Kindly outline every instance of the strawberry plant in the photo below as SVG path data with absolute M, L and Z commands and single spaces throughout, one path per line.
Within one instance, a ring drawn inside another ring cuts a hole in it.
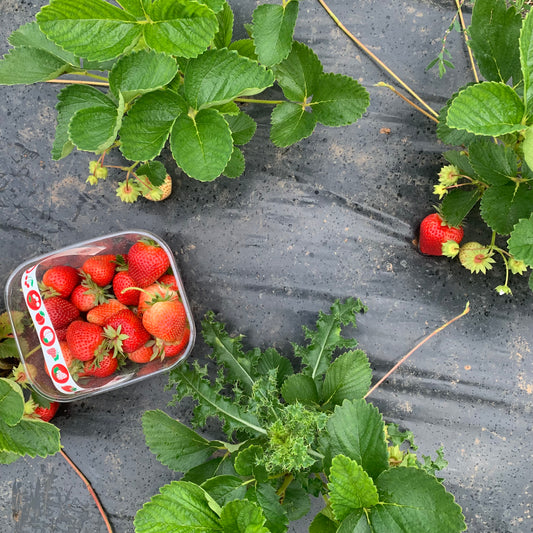
M 408 531 L 459 532 L 467 529 L 461 509 L 434 474 L 447 464 L 439 449 L 436 459 L 416 456 L 412 433 L 399 430 L 398 425 L 385 423 L 379 410 L 365 399 L 371 391 L 371 369 L 366 354 L 358 348 L 356 340 L 344 337 L 341 330 L 356 325 L 356 314 L 367 310 L 359 300 L 351 298 L 332 304 L 329 314 L 320 313 L 314 329 L 304 328 L 306 345 L 293 344 L 294 358 L 288 359 L 273 348 L 244 350 L 241 336 L 230 336 L 212 313 L 208 313 L 202 323 L 204 340 L 213 350 L 210 356 L 219 371 L 212 371 L 196 362 L 171 370 L 169 386 L 175 389 L 174 402 L 189 396 L 197 401 L 192 422 L 194 426 L 204 426 L 209 416 L 219 418 L 228 441 L 210 440 L 160 410 L 146 411 L 142 421 L 147 445 L 162 463 L 184 476 L 165 486 L 137 512 L 134 523 L 136 533 L 159 531 L 178 531 L 284 533 L 290 522 L 308 514 L 311 509 L 310 496 L 323 496 L 326 505 L 313 519 L 309 531 L 313 533 L 364 531 L 391 533 Z M 291 361 L 300 362 L 296 370 Z
M 318 57 L 307 45 L 292 40 L 299 10 L 299 0 L 283 0 L 281 4 L 261 4 L 255 10 L 247 39 L 233 40 L 233 12 L 226 0 L 120 0 L 118 6 L 102 0 L 81 3 L 75 0 L 53 0 L 36 14 L 36 20 L 17 29 L 8 37 L 12 48 L 0 62 L 0 85 L 29 84 L 53 80 L 68 74 L 67 86 L 58 93 L 56 134 L 52 149 L 52 159 L 59 160 L 75 149 L 96 153 L 99 159 L 91 162 L 88 181 L 93 184 L 108 176 L 105 154 L 116 147 L 131 164 L 119 168 L 126 172 L 126 178 L 116 189 L 122 201 L 133 202 L 141 195 L 153 200 L 163 199 L 169 192 L 169 175 L 158 157 L 167 143 L 177 165 L 189 176 L 201 181 L 211 181 L 222 175 L 235 179 L 244 172 L 245 162 L 242 146 L 251 141 L 256 129 L 256 121 L 242 109 L 242 104 L 253 102 L 272 106 L 270 138 L 275 145 L 285 147 L 310 136 L 318 123 L 328 126 L 346 126 L 360 118 L 370 103 L 368 93 L 356 80 L 340 74 L 326 73 Z M 284 98 L 279 100 L 252 98 L 276 84 L 281 88 Z M 82 84 L 72 76 L 84 76 Z
M 34 392 L 30 394 L 27 390 L 28 379 L 20 362 L 11 324 L 7 313 L 1 313 L 0 318 L 0 464 L 9 464 L 24 456 L 34 457 L 39 456 L 44 457 L 60 452 L 60 434 L 58 428 L 49 422 L 57 410 L 58 406 L 57 402 L 49 402 Z M 25 327 L 20 316 L 14 315 L 15 328 L 20 332 Z M 31 365 L 26 368 L 31 369 Z

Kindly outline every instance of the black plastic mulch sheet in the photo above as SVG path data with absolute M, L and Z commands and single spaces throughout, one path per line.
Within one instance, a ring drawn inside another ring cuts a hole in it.
M 472 312 L 426 344 L 371 397 L 387 419 L 413 431 L 421 454 L 433 454 L 443 444 L 449 466 L 442 472 L 446 485 L 463 508 L 470 532 L 533 532 L 532 407 L 533 403 L 532 296 L 524 279 L 513 279 L 513 297 L 499 296 L 493 289 L 505 278 L 501 263 L 485 276 L 468 274 L 457 261 L 422 256 L 413 244 L 419 223 L 437 201 L 431 192 L 446 148 L 435 139 L 435 124 L 377 83 L 392 81 L 345 36 L 316 1 L 302 1 L 295 38 L 313 47 L 327 71 L 352 75 L 368 89 L 372 100 L 366 115 L 354 125 L 343 128 L 318 127 L 312 137 L 287 149 L 277 149 L 269 140 L 270 107 L 250 106 L 247 110 L 259 123 L 255 138 L 245 147 L 246 171 L 240 179 L 200 183 L 182 175 L 165 155 L 175 182 L 172 198 L 162 203 L 123 204 L 114 197 L 113 174 L 97 188 L 85 183 L 90 154 L 78 152 L 56 163 L 49 156 L 54 133 L 57 85 L 0 87 L 0 280 L 3 287 L 11 271 L 25 259 L 92 237 L 139 227 L 160 235 L 174 250 L 198 326 L 206 311 L 214 310 L 230 331 L 244 333 L 246 346 L 273 346 L 290 354 L 290 341 L 303 342 L 302 325 L 314 326 L 318 310 L 328 310 L 335 298 L 360 297 L 370 310 L 358 319 L 357 339 L 370 358 L 376 381 L 422 337 L 462 311 L 469 300 Z M 145 445 L 139 418 L 145 410 L 159 408 L 185 421 L 191 415 L 191 403 L 168 407 L 167 375 L 161 375 L 132 386 L 63 406 L 56 419 L 66 451 L 83 471 L 102 500 L 116 532 L 131 532 L 134 513 L 176 475 L 158 462 Z M 472 79 L 464 44 L 455 32 L 447 40 L 456 67 L 440 81 L 435 71 L 424 70 L 440 49 L 440 40 L 454 15 L 454 1 L 417 0 L 388 2 L 331 0 L 329 5 L 351 31 L 437 110 L 455 90 Z M 21 460 L 0 468 L 0 530 L 12 532 L 89 532 L 106 531 L 87 490 L 59 454 L 46 459 Z M 30 21 L 43 3 L 1 0 L 0 52 L 8 51 L 7 36 L 22 23 Z M 244 36 L 243 24 L 249 22 L 256 2 L 232 2 L 237 36 Z M 474 216 L 466 226 L 467 239 L 490 241 L 488 230 Z M 207 349 L 199 336 L 192 357 L 205 361 Z M 292 525 L 290 531 L 307 532 L 308 519 Z

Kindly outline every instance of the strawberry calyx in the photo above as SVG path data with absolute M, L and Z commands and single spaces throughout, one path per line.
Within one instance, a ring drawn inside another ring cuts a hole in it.
M 493 257 L 494 253 L 489 246 L 482 245 L 478 242 L 472 242 L 474 241 L 463 244 L 460 248 L 459 255 L 459 260 L 464 267 L 471 272 L 476 274 L 481 272 L 484 274 L 491 269 L 495 261 Z
M 116 190 L 116 195 L 125 203 L 134 203 L 138 198 L 141 194 L 140 187 L 136 184 L 129 180 L 124 180 L 126 181 L 120 182 Z
M 114 357 L 120 357 L 124 355 L 123 342 L 130 338 L 128 334 L 122 333 L 122 325 L 120 324 L 115 328 L 109 325 L 104 327 L 105 347 L 103 351 L 107 353 L 112 350 Z
M 80 275 L 82 278 L 81 285 L 86 289 L 84 293 L 93 297 L 95 302 L 95 305 L 99 305 L 107 302 L 111 297 L 110 293 L 111 285 L 100 286 L 92 279 L 91 275 L 87 273 L 80 269 Z

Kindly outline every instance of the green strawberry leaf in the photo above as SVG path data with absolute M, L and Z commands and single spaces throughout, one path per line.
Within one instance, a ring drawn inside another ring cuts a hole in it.
M 255 497 L 257 502 L 261 507 L 266 518 L 266 526 L 271 533 L 285 533 L 287 530 L 288 518 L 283 507 L 280 503 L 280 499 L 274 488 L 269 483 L 258 483 L 255 492 Z
M 499 136 L 509 133 L 524 130 L 523 120 L 525 111 L 523 102 L 512 88 L 502 83 L 494 82 L 483 82 L 466 88 L 458 94 L 449 107 L 446 122 L 449 127 L 467 131 L 477 135 Z
M 121 125 L 124 109 L 124 101 L 121 94 L 118 107 L 101 106 L 95 107 L 87 107 L 79 110 L 73 115 L 68 128 L 68 134 L 71 141 L 79 150 L 100 153 L 110 147 L 115 141 Z
M 135 173 L 138 176 L 146 176 L 149 180 L 152 185 L 156 187 L 160 186 L 164 183 L 167 173 L 165 166 L 161 162 L 157 161 L 148 161 L 147 163 L 143 164 L 136 168 Z
M 213 40 L 218 29 L 217 17 L 211 8 L 202 3 L 191 0 L 159 0 L 148 5 L 147 12 L 151 23 L 143 25 L 145 43 L 151 48 L 157 51 L 185 58 L 193 58 L 205 51 Z
M 357 345 L 357 340 L 341 337 L 341 326 L 346 326 L 350 324 L 355 327 L 356 323 L 356 313 L 365 312 L 366 308 L 359 299 L 348 298 L 343 302 L 336 300 L 330 309 L 330 314 L 320 313 L 314 331 L 304 327 L 304 333 L 309 342 L 307 347 L 293 345 L 295 356 L 302 360 L 303 368 L 302 373 L 309 375 L 316 381 L 325 374 L 330 364 L 333 351 L 338 348 L 351 348 Z
M 271 140 L 276 146 L 281 147 L 289 146 L 301 140 L 310 136 L 314 131 L 316 124 L 316 120 L 314 115 L 308 111 L 301 105 L 290 102 L 283 102 L 276 105 L 272 112 L 271 120 L 272 124 L 270 135 Z
M 205 439 L 188 427 L 159 410 L 144 412 L 142 419 L 142 423 L 147 445 L 161 463 L 176 471 L 184 472 L 205 462 L 220 446 Z
M 299 10 L 299 2 L 296 0 L 290 0 L 282 5 L 264 4 L 259 6 L 254 10 L 253 17 L 252 37 L 254 41 L 256 52 L 260 63 L 268 67 L 281 62 L 289 55 L 291 49 L 294 30 Z
M 436 131 L 437 137 L 440 140 L 445 144 L 455 146 L 467 146 L 476 139 L 476 135 L 463 130 L 454 129 L 449 127 L 446 122 L 449 108 L 458 93 L 454 93 L 451 98 L 447 101 L 446 105 L 440 110 L 438 120 L 439 120 Z M 474 85 L 472 83 L 466 86 Z
M 117 2 L 124 10 L 133 15 L 138 19 L 144 19 L 146 15 L 145 6 L 148 3 L 144 0 L 117 0 Z
M 118 98 L 119 94 L 122 94 L 126 103 L 130 102 L 137 96 L 160 89 L 172 81 L 178 70 L 178 66 L 175 59 L 163 53 L 157 53 L 153 51 L 141 50 L 136 52 L 131 52 L 123 56 L 116 62 L 109 75 L 109 84 L 111 92 Z
M 71 65 L 54 55 L 44 50 L 28 46 L 17 46 L 9 51 L 0 62 L 0 85 L 30 84 L 53 79 L 67 72 L 74 70 Z
M 247 486 L 240 477 L 229 475 L 220 475 L 210 478 L 209 478 L 201 483 L 201 487 L 222 507 L 227 503 L 234 500 L 243 500 L 246 494 Z
M 428 474 L 423 470 L 411 467 L 397 467 L 384 471 L 375 482 L 379 495 L 379 504 L 373 507 L 369 514 L 369 523 L 372 528 L 379 527 L 388 533 L 402 533 L 406 531 L 430 531 L 434 533 L 454 533 L 464 531 L 466 527 L 461 509 L 455 502 L 453 497 L 435 477 Z
M 216 457 L 205 462 L 197 466 L 192 468 L 183 475 L 182 481 L 190 481 L 199 485 L 201 485 L 204 481 L 213 477 L 228 476 L 235 476 L 236 472 L 233 466 L 233 459 L 228 455 L 221 457 Z
M 51 0 L 50 4 L 43 7 L 40 12 L 36 15 L 36 19 L 42 32 L 51 40 L 59 46 L 81 57 L 100 61 L 112 59 L 130 50 L 135 46 L 142 34 L 142 26 L 136 23 L 136 18 L 123 10 L 103 0 L 94 0 L 89 3 L 82 3 L 77 0 Z
M 223 528 L 223 533 L 269 533 L 270 530 L 264 526 L 266 520 L 261 508 L 252 502 L 245 500 L 239 501 L 232 501 L 226 504 L 222 509 L 220 517 L 220 521 Z
M 229 50 L 233 50 L 237 52 L 241 56 L 246 57 L 257 62 L 259 60 L 255 51 L 255 47 L 252 39 L 240 39 L 232 42 L 228 47 Z
M 473 9 L 471 24 L 469 28 L 469 43 L 474 55 L 481 73 L 486 80 L 506 83 L 512 76 L 515 84 L 520 80 L 520 56 L 517 44 L 519 38 L 522 20 L 514 5 L 507 9 L 505 0 L 486 0 L 482 2 L 477 2 Z
M 297 403 L 314 405 L 318 405 L 319 399 L 316 383 L 311 376 L 300 374 L 294 374 L 286 378 L 281 389 L 281 393 L 285 401 L 290 404 L 293 403 Z
M 329 478 L 328 488 L 330 492 L 330 502 L 336 519 L 342 521 L 353 512 L 360 511 L 370 508 L 376 505 L 379 501 L 377 489 L 372 479 L 357 462 L 343 455 L 338 455 L 333 458 Z
M 244 155 L 238 147 L 234 146 L 232 151 L 231 157 L 224 170 L 222 174 L 229 178 L 236 178 L 240 176 L 244 173 L 245 169 L 245 160 Z
M 192 116 L 183 114 L 177 117 L 171 132 L 170 144 L 173 156 L 177 163 L 187 175 L 201 181 L 212 181 L 222 174 L 230 159 L 233 149 L 233 144 L 230 127 L 221 114 L 215 110 L 209 109 L 202 109 Z
M 364 397 L 370 388 L 372 375 L 370 364 L 366 355 L 361 349 L 354 351 L 350 351 L 340 355 L 329 367 L 326 373 L 321 393 L 321 403 L 325 406 L 332 406 L 342 404 L 344 400 L 356 400 Z
M 232 10 L 227 1 L 224 1 L 221 10 L 217 12 L 218 30 L 213 40 L 214 47 L 218 49 L 222 48 L 226 48 L 230 46 L 232 40 L 233 34 L 234 15 Z
M 468 155 L 464 151 L 456 150 L 451 150 L 443 153 L 443 157 L 451 164 L 456 166 L 462 174 L 466 175 L 476 180 L 478 177 L 475 171 L 470 162 Z M 457 130 L 451 130 L 454 131 L 459 131 Z
M 289 520 L 290 521 L 294 521 L 304 517 L 311 511 L 311 505 L 310 498 L 308 493 L 299 482 L 293 481 L 285 491 L 282 506 Z
M 12 463 L 19 459 L 21 456 L 18 454 L 10 452 L 0 451 L 0 464 L 2 464 L 7 465 Z
M 529 168 L 529 169 L 533 169 L 533 126 L 529 126 L 523 133 L 524 139 L 522 143 L 523 156 L 524 160 Z
M 340 74 L 327 73 L 329 74 L 323 74 L 319 77 L 318 84 L 314 92 L 311 104 L 313 114 L 317 121 L 327 126 L 342 126 L 350 124 L 354 122 L 360 118 L 369 106 L 369 95 L 365 88 L 354 79 Z
M 219 514 L 212 507 L 219 507 L 204 489 L 190 482 L 174 481 L 160 488 L 160 493 L 152 497 L 136 514 L 134 521 L 135 533 L 189 533 L 194 530 L 204 533 L 221 533 Z
M 273 348 L 267 348 L 258 359 L 256 366 L 258 375 L 265 376 L 269 374 L 271 370 L 276 369 L 277 383 L 279 388 L 288 376 L 292 375 L 294 372 L 292 365 L 289 359 L 281 355 Z
M 352 401 L 345 400 L 341 406 L 337 406 L 327 422 L 327 435 L 321 439 L 321 445 L 325 452 L 331 457 L 342 454 L 357 462 L 375 480 L 389 465 L 388 461 L 389 457 L 385 433 L 385 425 L 378 409 L 362 399 Z
M 459 227 L 468 214 L 480 199 L 482 195 L 481 191 L 477 188 L 473 190 L 459 189 L 455 189 L 449 192 L 444 198 L 441 205 L 441 212 L 448 225 L 452 227 Z
M 13 358 L 19 358 L 19 353 L 16 342 L 14 338 L 8 338 L 3 340 L 0 344 L 0 359 Z
M 520 33 L 520 38 L 519 42 L 520 46 L 520 61 L 522 69 L 522 76 L 524 84 L 524 100 L 526 103 L 526 108 L 528 117 L 532 115 L 533 111 L 533 27 L 533 15 L 531 15 L 531 11 L 529 11 L 522 25 L 522 29 Z
M 302 43 L 294 41 L 289 56 L 283 61 L 272 68 L 277 81 L 282 89 L 286 98 L 294 102 L 305 103 L 313 94 L 318 84 L 319 79 L 324 70 L 318 57 L 313 50 Z
M 476 172 L 480 180 L 490 185 L 503 185 L 508 184 L 511 179 L 516 177 L 518 173 L 518 163 L 516 154 L 512 149 L 501 144 L 497 144 L 488 140 L 479 140 L 469 145 L 469 160 L 471 165 Z
M 90 86 L 78 85 L 70 85 L 60 91 L 56 108 L 58 112 L 56 132 L 55 138 L 52 149 L 52 156 L 55 161 L 67 156 L 75 146 L 69 138 L 69 125 L 73 117 L 78 111 L 88 108 L 102 107 L 109 108 L 110 111 L 117 110 L 112 100 L 100 91 Z
M 44 457 L 57 453 L 60 449 L 60 436 L 59 429 L 54 425 L 39 419 L 30 419 L 22 418 L 19 422 L 12 426 L 8 425 L 1 417 L 0 422 L 0 452 L 5 452 L 14 453 L 22 456 L 27 455 L 33 458 L 37 456 Z
M 488 226 L 498 233 L 504 235 L 509 235 L 520 219 L 526 218 L 531 214 L 533 203 L 533 190 L 524 184 L 509 183 L 511 184 L 499 186 L 493 186 L 486 190 L 481 201 L 480 208 L 481 216 Z
M 182 97 L 172 91 L 156 91 L 144 95 L 137 99 L 124 118 L 120 132 L 120 150 L 126 158 L 135 161 L 145 161 L 153 159 L 159 155 L 165 145 L 176 118 L 182 113 L 186 113 L 188 108 Z
M 521 219 L 515 226 L 508 241 L 508 250 L 515 259 L 524 261 L 528 266 L 533 268 L 533 214 L 528 218 Z
M 240 451 L 236 457 L 234 467 L 237 473 L 242 476 L 247 477 L 253 476 L 258 482 L 264 482 L 268 480 L 268 474 L 265 467 L 261 462 L 264 454 L 263 447 L 258 445 L 252 445 Z
M 309 533 L 336 533 L 338 530 L 338 525 L 333 519 L 328 517 L 324 512 L 319 512 L 315 517 L 311 523 L 309 527 Z
M 25 46 L 39 49 L 48 52 L 64 62 L 76 67 L 80 68 L 80 58 L 58 46 L 46 37 L 46 36 L 40 29 L 37 22 L 34 21 L 23 25 L 13 32 L 8 38 L 9 43 L 15 47 Z
M 255 133 L 257 126 L 256 122 L 247 114 L 245 112 L 239 111 L 237 115 L 226 116 L 226 120 L 230 128 L 234 144 L 239 145 L 245 145 L 250 141 Z
M 196 110 L 226 103 L 240 96 L 248 96 L 257 94 L 273 84 L 274 80 L 273 73 L 250 59 L 240 56 L 237 52 L 226 49 L 220 50 L 209 50 L 197 58 L 188 62 L 184 70 L 184 96 L 191 106 Z
M 214 13 L 219 14 L 221 10 L 223 10 L 226 4 L 226 0 L 197 0 L 199 4 L 203 4 L 210 8 Z
M 11 379 L 0 378 L 0 420 L 2 420 L 9 426 L 15 426 L 21 419 L 24 412 L 24 396 L 21 387 Z

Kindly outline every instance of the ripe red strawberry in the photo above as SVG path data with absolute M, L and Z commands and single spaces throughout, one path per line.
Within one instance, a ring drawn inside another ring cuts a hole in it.
M 188 324 L 187 318 L 184 306 L 180 301 L 172 300 L 162 300 L 151 304 L 146 310 L 143 315 L 142 322 L 147 331 L 155 337 L 167 342 L 173 343 L 181 340 Z
M 73 291 L 70 297 L 70 301 L 82 312 L 86 312 L 100 304 L 104 303 L 108 299 L 108 295 L 104 287 L 100 287 L 89 278 L 86 277 Z
M 103 287 L 109 284 L 114 276 L 116 265 L 116 256 L 113 254 L 102 254 L 93 256 L 87 259 L 81 267 L 83 272 L 89 276 L 96 285 Z
M 38 405 L 35 409 L 34 414 L 38 416 L 42 421 L 49 422 L 56 414 L 60 404 L 57 402 L 51 401 L 48 407 Z
M 123 290 L 132 288 L 137 286 L 135 282 L 127 270 L 116 272 L 112 282 L 113 292 L 117 300 L 128 306 L 138 306 L 140 291 L 136 290 Z
M 446 242 L 450 240 L 460 243 L 464 235 L 464 231 L 462 227 L 457 228 L 446 225 L 441 216 L 437 213 L 433 213 L 424 218 L 420 226 L 419 243 L 419 249 L 423 254 L 439 256 L 443 255 L 442 249 L 442 245 Z
M 138 363 L 146 363 L 150 361 L 157 356 L 157 350 L 155 349 L 155 345 L 152 340 L 148 342 L 133 352 L 127 354 L 127 357 L 132 361 Z
M 59 296 L 54 296 L 43 301 L 52 324 L 56 330 L 60 330 L 68 326 L 70 323 L 78 318 L 80 314 L 79 310 L 68 300 Z
M 175 276 L 172 274 L 163 274 L 157 281 L 158 283 L 167 287 L 172 290 L 178 292 L 179 290 L 176 280 Z
M 179 300 L 179 293 L 173 290 L 170 286 L 157 282 L 148 286 L 142 291 L 135 291 L 140 293 L 137 309 L 138 316 L 141 316 L 150 305 L 155 301 L 164 299 L 167 300 Z
M 45 271 L 42 280 L 44 287 L 41 291 L 44 294 L 57 295 L 67 299 L 74 289 L 79 283 L 80 279 L 78 271 L 73 267 L 65 265 L 57 265 L 59 266 L 54 266 Z
M 107 320 L 120 311 L 128 307 L 116 299 L 112 299 L 104 303 L 96 306 L 89 310 L 86 316 L 88 322 L 96 324 L 100 326 L 104 326 Z
M 83 375 L 85 376 L 100 377 L 98 378 L 106 377 L 111 375 L 117 370 L 119 366 L 119 362 L 117 358 L 113 356 L 113 351 L 109 351 L 108 353 L 103 356 L 103 358 L 85 362 L 84 366 Z
M 128 353 L 135 351 L 150 340 L 150 333 L 146 330 L 138 316 L 133 313 L 130 309 L 126 308 L 115 314 L 106 321 L 104 332 L 106 337 L 115 349 L 115 353 L 119 352 Z
M 66 340 L 73 356 L 82 361 L 88 361 L 101 354 L 105 347 L 105 337 L 102 327 L 82 320 L 76 320 L 70 324 L 67 330 Z
M 129 272 L 134 281 L 136 286 L 143 288 L 148 286 L 153 283 L 167 271 L 170 265 L 170 260 L 165 251 L 158 245 L 152 241 L 146 241 L 142 240 L 135 243 L 130 249 L 128 253 L 128 258 Z
M 165 357 L 174 357 L 181 354 L 184 350 L 188 344 L 190 336 L 190 329 L 187 327 L 184 332 L 182 340 L 174 343 L 164 343 L 163 348 Z

